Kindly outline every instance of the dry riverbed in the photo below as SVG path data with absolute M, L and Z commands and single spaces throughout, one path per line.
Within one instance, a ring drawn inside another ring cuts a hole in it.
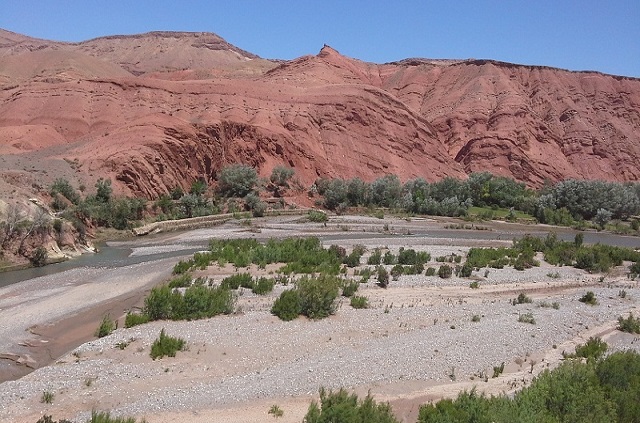
M 560 363 L 563 351 L 569 352 L 592 336 L 602 336 L 614 349 L 640 349 L 639 337 L 615 331 L 616 318 L 631 311 L 639 315 L 640 289 L 637 282 L 628 280 L 621 267 L 606 275 L 594 275 L 572 268 L 543 265 L 521 272 L 511 269 L 475 271 L 471 279 L 416 276 L 402 276 L 383 290 L 373 280 L 360 286 L 358 294 L 368 297 L 372 307 L 356 311 L 342 298 L 335 316 L 316 322 L 303 318 L 284 323 L 269 313 L 272 302 L 285 287 L 277 286 L 272 294 L 261 297 L 243 289 L 237 299 L 238 314 L 191 322 L 155 322 L 129 329 L 117 329 L 112 335 L 77 346 L 50 364 L 19 379 L 0 384 L 0 421 L 33 423 L 43 414 L 83 421 L 92 409 L 111 410 L 114 414 L 147 418 L 150 423 L 179 421 L 202 422 L 262 422 L 274 419 L 266 413 L 276 403 L 285 413 L 280 422 L 300 422 L 318 389 L 346 387 L 366 396 L 368 390 L 379 400 L 390 401 L 399 418 L 414 423 L 420 403 L 457 395 L 460 390 L 475 388 L 491 394 L 508 393 L 527 385 L 536 374 Z M 2 349 L 31 338 L 25 329 L 66 319 L 68 331 L 73 330 L 73 316 L 135 293 L 141 293 L 167 276 L 177 259 L 164 259 L 104 272 L 94 269 L 80 269 L 66 276 L 17 284 L 0 290 Z M 336 218 L 327 225 L 302 223 L 292 217 L 229 225 L 168 236 L 160 244 L 139 247 L 131 241 L 133 255 L 143 255 L 208 238 L 332 235 L 325 245 L 385 247 L 396 253 L 401 246 L 427 251 L 434 257 L 455 253 L 463 256 L 471 246 L 508 245 L 510 237 L 491 240 L 474 238 L 474 231 L 467 231 L 466 239 L 410 236 L 422 230 L 442 229 L 442 221 L 359 218 Z M 162 329 L 187 341 L 188 350 L 177 354 L 176 358 L 150 359 L 150 345 Z M 595 293 L 599 303 L 593 307 L 577 301 L 588 289 Z M 203 272 L 218 281 L 233 269 L 213 267 Z M 525 292 L 534 302 L 513 306 L 510 300 Z M 536 324 L 517 322 L 520 314 L 532 313 Z M 44 391 L 54 394 L 52 405 L 39 402 Z M 493 367 L 505 363 L 503 375 L 492 379 Z M 468 287 L 472 279 L 479 282 L 478 290 Z

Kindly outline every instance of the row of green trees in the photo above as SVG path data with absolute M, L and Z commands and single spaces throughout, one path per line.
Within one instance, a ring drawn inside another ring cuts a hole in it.
M 626 219 L 640 212 L 640 184 L 598 181 L 570 180 L 560 182 L 554 185 L 548 184 L 539 191 L 528 189 L 525 185 L 510 178 L 495 176 L 487 172 L 471 173 L 466 181 L 448 177 L 432 184 L 421 178 L 410 180 L 403 184 L 396 175 L 387 175 L 368 183 L 358 178 L 348 180 L 319 178 L 311 189 L 323 197 L 322 205 L 329 209 L 337 210 L 353 207 L 386 207 L 419 214 L 458 216 L 466 215 L 470 206 L 516 209 L 535 217 L 542 223 L 572 225 L 583 220 L 594 220 L 597 225 L 603 227 L 610 219 Z

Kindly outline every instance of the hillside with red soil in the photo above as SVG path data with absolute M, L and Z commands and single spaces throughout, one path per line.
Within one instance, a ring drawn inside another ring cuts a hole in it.
M 187 188 L 198 177 L 214 184 L 220 167 L 236 162 L 251 164 L 265 177 L 279 163 L 294 167 L 298 178 L 306 187 L 319 177 L 360 177 L 367 180 L 395 173 L 403 180 L 420 176 L 432 182 L 445 176 L 462 177 L 471 172 L 485 170 L 539 186 L 546 180 L 573 178 L 637 181 L 640 175 L 640 79 L 480 60 L 440 60 L 412 59 L 386 64 L 372 64 L 349 58 L 326 46 L 317 54 L 286 61 L 265 60 L 231 45 L 215 34 L 156 32 L 138 35 L 105 37 L 74 44 L 34 39 L 0 29 L 0 196 L 4 199 L 46 195 L 47 187 L 57 177 L 67 178 L 75 185 L 92 186 L 99 177 L 111 177 L 118 192 L 154 198 L 177 185 Z

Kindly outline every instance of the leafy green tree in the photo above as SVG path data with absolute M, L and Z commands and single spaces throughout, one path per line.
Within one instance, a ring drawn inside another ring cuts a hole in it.
M 95 185 L 96 191 L 96 200 L 105 203 L 109 202 L 111 198 L 112 192 L 111 180 L 107 179 L 99 178 Z
M 234 164 L 221 169 L 219 176 L 219 189 L 222 195 L 229 197 L 243 197 L 250 193 L 254 188 L 258 181 L 257 173 L 255 169 L 250 166 L 242 164 Z
M 294 175 L 296 171 L 292 168 L 280 165 L 273 168 L 272 172 L 270 176 L 270 181 L 277 186 L 282 187 L 288 187 L 289 182 Z
M 80 196 L 67 180 L 63 178 L 57 178 L 51 186 L 49 191 L 51 196 L 54 197 L 58 194 L 63 196 L 73 204 L 78 205 L 81 199 Z
M 190 194 L 197 196 L 201 196 L 206 192 L 207 188 L 207 184 L 204 180 L 199 178 L 194 181 L 191 186 L 189 193 Z

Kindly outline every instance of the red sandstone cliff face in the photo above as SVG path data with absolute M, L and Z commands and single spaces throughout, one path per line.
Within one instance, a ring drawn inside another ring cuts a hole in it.
M 588 72 L 583 73 L 486 61 L 446 61 L 415 59 L 380 65 L 346 58 L 326 45 L 319 54 L 279 63 L 259 58 L 230 45 L 214 34 L 158 33 L 103 38 L 75 44 L 49 42 L 0 31 L 0 194 L 4 197 L 39 194 L 58 176 L 91 187 L 99 177 L 112 177 L 116 191 L 149 197 L 168 192 L 174 186 L 188 187 L 197 177 L 213 182 L 221 166 L 238 161 L 253 165 L 265 176 L 279 163 L 294 167 L 299 178 L 307 186 L 319 176 L 372 179 L 394 172 L 404 180 L 418 176 L 432 180 L 484 170 L 515 178 L 537 187 L 546 179 L 593 178 L 624 181 L 640 178 L 640 80 Z

